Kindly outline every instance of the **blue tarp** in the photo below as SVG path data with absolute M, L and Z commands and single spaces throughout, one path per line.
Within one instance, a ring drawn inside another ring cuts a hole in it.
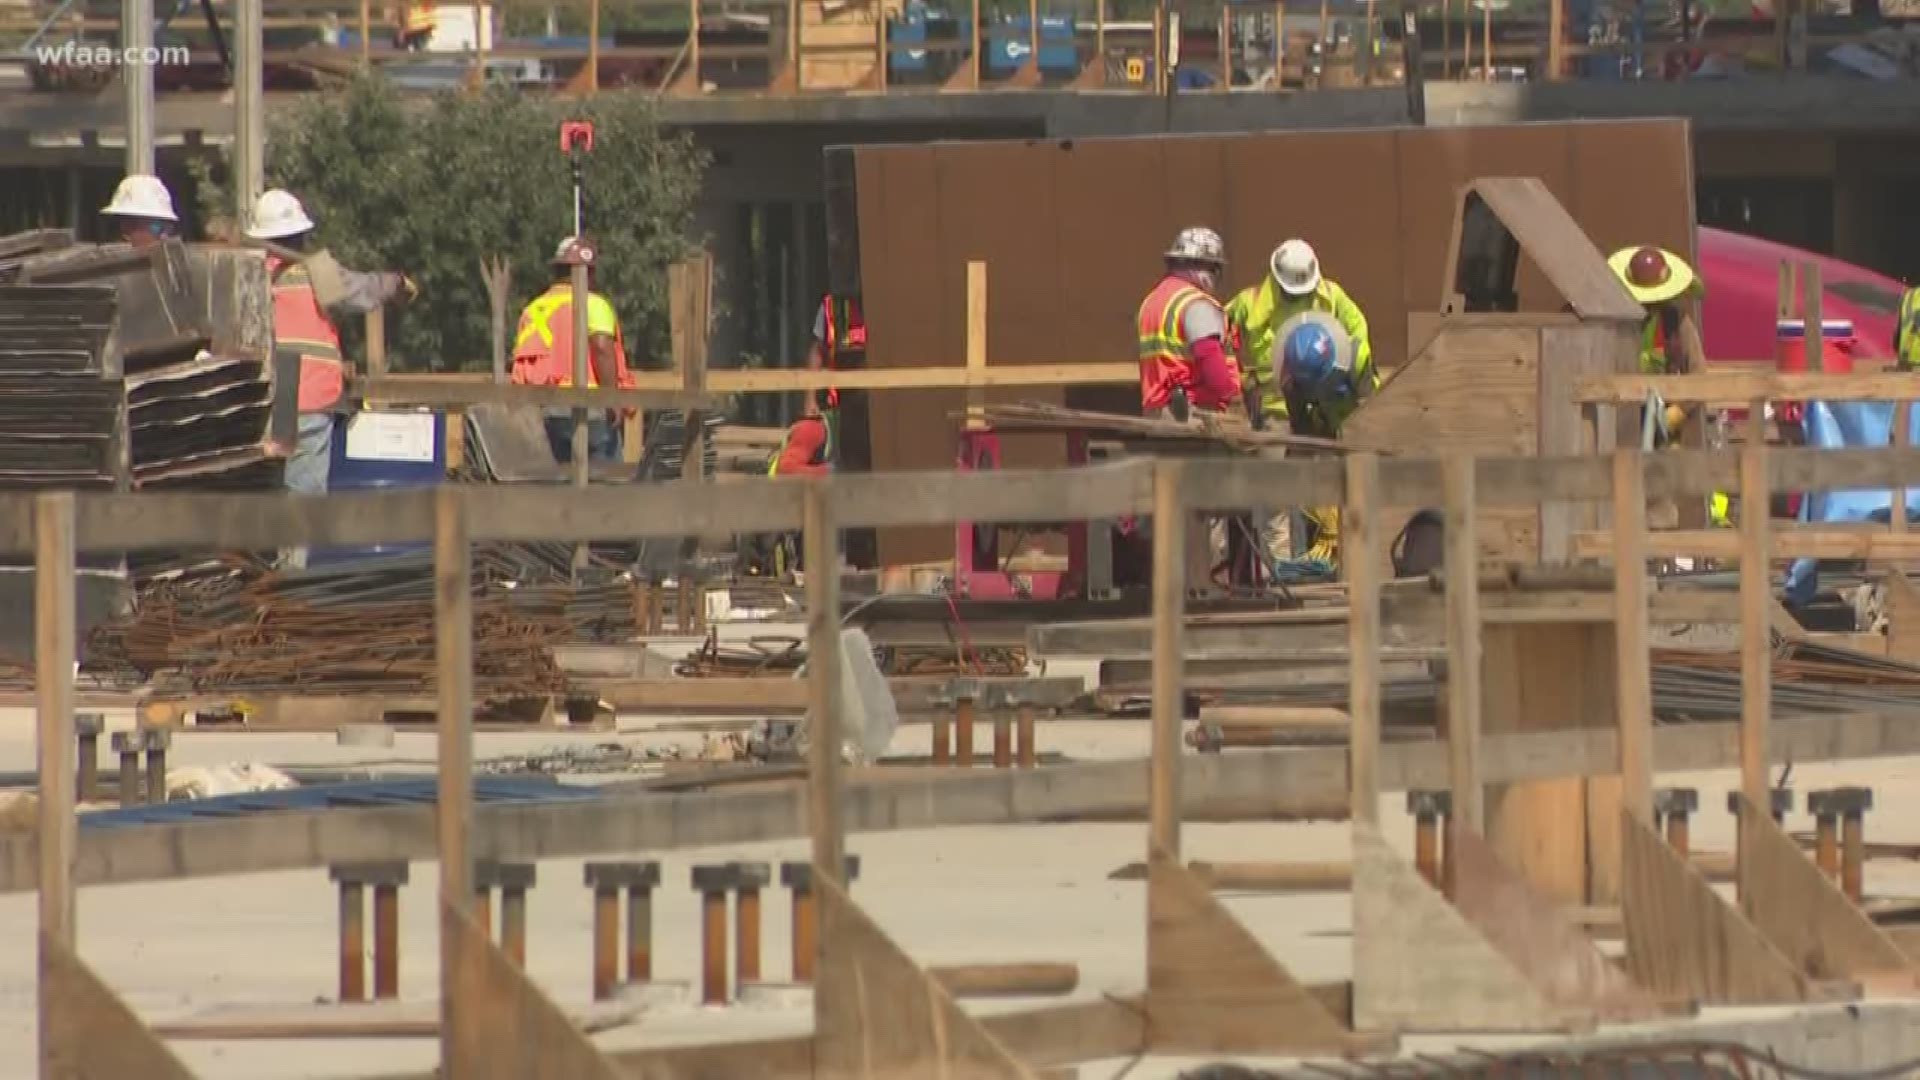
M 309 785 L 282 791 L 248 793 L 100 811 L 80 815 L 78 821 L 81 828 L 105 828 L 217 819 L 251 814 L 435 803 L 438 784 L 432 779 L 397 779 Z M 594 789 L 564 785 L 547 776 L 494 776 L 474 778 L 475 803 L 575 801 L 601 797 Z
M 1807 445 L 1825 449 L 1882 447 L 1891 443 L 1894 402 L 1809 402 L 1804 421 Z M 1835 523 L 1890 522 L 1893 492 L 1887 489 L 1855 489 L 1809 493 L 1802 501 L 1799 520 L 1806 523 Z M 1786 599 L 1789 604 L 1801 605 L 1810 602 L 1818 589 L 1817 560 L 1803 558 L 1792 563 L 1786 578 Z M 1909 521 L 1914 521 L 1920 490 L 1907 489 L 1905 511 Z M 1910 435 L 1915 445 L 1920 445 L 1920 409 L 1910 413 Z

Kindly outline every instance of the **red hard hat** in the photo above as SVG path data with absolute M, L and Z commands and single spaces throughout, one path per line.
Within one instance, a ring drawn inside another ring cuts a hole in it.
M 1634 252 L 1627 266 L 1626 277 L 1633 286 L 1640 288 L 1653 288 L 1666 282 L 1672 275 L 1672 269 L 1665 254 L 1659 247 L 1643 246 Z

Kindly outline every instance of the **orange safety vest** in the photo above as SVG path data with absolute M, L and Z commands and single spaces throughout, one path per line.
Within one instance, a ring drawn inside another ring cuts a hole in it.
M 572 288 L 570 284 L 557 284 L 531 302 L 523 310 L 516 333 L 511 381 L 517 384 L 568 387 L 572 386 L 573 343 Z M 621 388 L 633 388 L 636 384 L 628 365 L 621 328 L 615 323 L 615 350 L 617 381 Z M 597 377 L 590 357 L 587 374 L 589 388 L 597 388 Z
M 436 26 L 435 7 L 431 0 L 417 2 L 402 4 L 403 15 L 402 19 L 403 33 L 408 36 L 432 33 Z
M 823 298 L 822 307 L 825 336 L 823 343 L 823 358 L 828 369 L 838 369 L 838 353 L 843 349 L 850 354 L 864 354 L 867 344 L 867 331 L 858 299 L 838 299 L 829 293 Z M 838 389 L 829 388 L 825 394 L 829 409 L 838 406 L 840 399 Z
M 268 267 L 273 282 L 274 330 L 277 349 L 295 350 L 301 356 L 297 408 L 302 413 L 324 411 L 339 401 L 345 391 L 344 359 L 338 333 L 321 308 L 304 265 L 272 258 Z
M 1167 406 L 1176 388 L 1192 389 L 1194 380 L 1189 343 L 1185 341 L 1181 327 L 1182 317 L 1190 304 L 1208 299 L 1203 291 L 1180 278 L 1168 274 L 1147 296 L 1138 311 L 1138 347 L 1142 410 L 1147 413 Z

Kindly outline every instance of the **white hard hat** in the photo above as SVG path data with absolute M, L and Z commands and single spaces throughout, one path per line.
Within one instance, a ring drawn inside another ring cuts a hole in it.
M 1215 231 L 1207 227 L 1196 226 L 1182 229 L 1164 255 L 1165 259 L 1223 266 L 1225 262 L 1223 241 Z
M 138 217 L 178 223 L 170 192 L 158 177 L 146 174 L 133 174 L 125 177 L 118 186 L 111 201 L 101 212 L 106 215 Z
M 252 239 L 267 240 L 281 239 L 309 232 L 315 225 L 306 214 L 299 200 L 289 192 L 281 189 L 272 189 L 263 193 L 257 200 L 246 233 Z
M 1270 258 L 1270 271 L 1276 283 L 1284 293 L 1296 297 L 1308 295 L 1318 288 L 1322 278 L 1316 253 L 1305 240 L 1289 239 L 1277 247 Z

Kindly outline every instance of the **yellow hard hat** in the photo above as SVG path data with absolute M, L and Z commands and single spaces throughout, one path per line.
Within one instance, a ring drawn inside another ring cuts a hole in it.
M 1677 254 L 1654 245 L 1637 245 L 1616 250 L 1607 260 L 1610 267 L 1636 301 L 1642 304 L 1655 304 L 1671 300 L 1689 291 L 1697 282 L 1696 272 Z

